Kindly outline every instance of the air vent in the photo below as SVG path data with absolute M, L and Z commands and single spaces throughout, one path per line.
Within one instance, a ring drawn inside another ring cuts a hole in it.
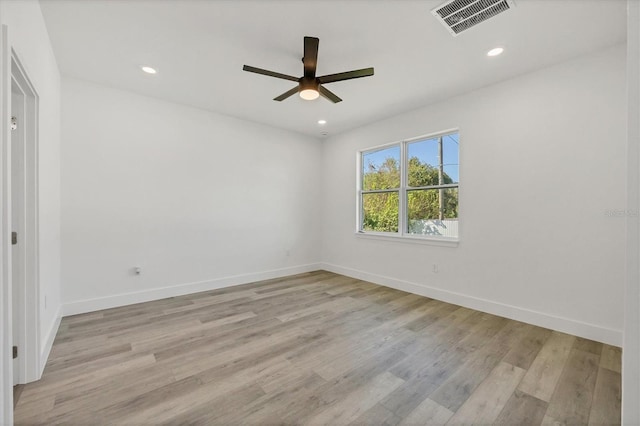
M 515 6 L 513 0 L 452 0 L 443 4 L 432 10 L 432 14 L 442 23 L 453 36 L 456 36 L 462 32 L 501 13 L 511 9 Z

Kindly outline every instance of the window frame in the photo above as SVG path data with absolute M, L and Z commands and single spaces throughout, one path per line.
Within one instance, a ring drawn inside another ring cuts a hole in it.
M 459 129 L 455 128 L 384 144 L 360 150 L 356 152 L 357 162 L 356 172 L 357 176 L 356 195 L 356 235 L 377 239 L 389 239 L 448 246 L 456 246 L 460 239 L 460 197 L 460 149 L 458 145 L 458 183 L 412 187 L 408 185 L 408 145 L 415 142 L 438 138 L 442 138 L 455 133 L 460 134 Z M 450 189 L 448 188 L 458 188 L 458 237 L 412 234 L 408 232 L 407 204 L 409 191 Z M 400 148 L 400 186 L 396 188 L 380 190 L 363 190 L 364 173 L 363 168 L 363 159 L 364 155 L 397 146 Z M 398 193 L 398 232 L 367 231 L 362 229 L 364 220 L 363 195 L 372 193 Z

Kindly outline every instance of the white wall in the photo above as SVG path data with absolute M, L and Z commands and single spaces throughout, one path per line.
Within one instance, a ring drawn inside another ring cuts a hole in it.
M 41 347 L 45 360 L 57 328 L 57 321 L 60 315 L 60 123 L 60 76 L 38 1 L 28 0 L 3 0 L 0 15 L 1 23 L 8 26 L 11 43 L 34 86 L 39 96 L 39 234 L 40 316 Z
M 624 425 L 640 425 L 640 214 L 640 160 L 640 3 L 634 0 L 628 0 L 627 43 L 628 125 L 628 152 L 627 174 L 628 182 L 627 207 L 630 214 L 627 215 L 627 255 L 623 359 L 622 394 L 622 420 Z
M 63 81 L 62 217 L 63 249 L 63 271 L 65 314 L 85 311 L 315 269 L 320 258 L 319 212 L 321 143 L 316 139 L 213 113 L 65 77 Z M 142 267 L 142 275 L 136 276 L 132 270 L 134 266 Z
M 323 156 L 323 259 L 330 270 L 405 289 L 463 305 L 620 345 L 622 341 L 625 246 L 625 217 L 607 217 L 606 210 L 625 208 L 626 127 L 625 80 L 625 48 L 621 46 L 548 68 L 339 135 L 325 141 Z M 361 149 L 452 128 L 460 128 L 460 241 L 457 248 L 373 239 L 355 235 L 356 199 L 356 151 Z M 492 224 L 499 220 L 504 231 L 496 236 Z M 432 264 L 438 264 L 440 273 L 432 273 Z

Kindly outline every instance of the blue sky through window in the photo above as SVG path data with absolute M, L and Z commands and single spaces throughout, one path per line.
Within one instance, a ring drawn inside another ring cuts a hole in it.
M 374 166 L 376 170 L 384 163 L 386 159 L 391 157 L 396 159 L 398 166 L 400 163 L 400 146 L 398 145 L 376 151 L 363 154 L 363 163 L 364 171 L 368 172 L 370 164 Z
M 459 182 L 459 134 L 456 133 L 443 136 L 443 161 L 444 171 L 455 183 Z M 407 145 L 409 158 L 414 157 L 418 157 L 421 162 L 429 164 L 434 167 L 438 167 L 438 137 L 412 142 Z M 400 152 L 400 146 L 391 147 L 368 153 L 363 154 L 363 164 L 365 174 L 369 168 L 369 164 L 373 164 L 377 168 L 389 157 L 396 158 L 399 164 Z

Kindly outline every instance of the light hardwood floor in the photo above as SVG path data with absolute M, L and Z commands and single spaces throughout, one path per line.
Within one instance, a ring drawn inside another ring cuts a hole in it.
M 63 318 L 42 380 L 24 386 L 15 411 L 16 424 L 118 425 L 167 424 L 225 425 L 229 424 L 426 425 L 620 425 L 620 349 L 610 346 L 323 271 Z

